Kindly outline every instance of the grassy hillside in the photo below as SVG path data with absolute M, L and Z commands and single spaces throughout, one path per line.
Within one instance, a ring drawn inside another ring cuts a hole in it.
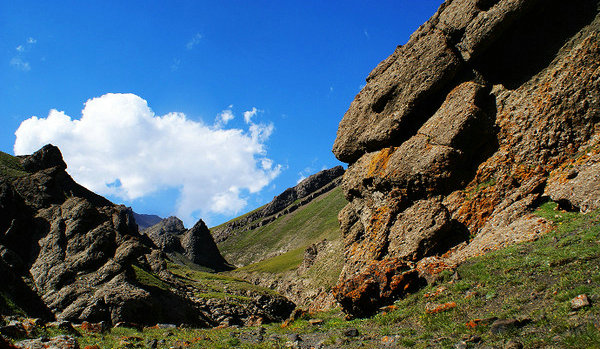
M 26 175 L 27 173 L 23 168 L 18 158 L 16 157 L 0 151 L 0 177 L 18 177 Z
M 276 260 L 270 262 L 272 271 L 282 271 L 295 268 L 299 265 L 302 259 L 304 249 L 313 243 L 326 239 L 339 239 L 339 231 L 337 215 L 346 202 L 339 187 L 316 198 L 308 204 L 263 226 L 251 231 L 242 232 L 230 238 L 218 245 L 221 252 L 228 262 L 237 265 L 247 265 L 279 256 Z

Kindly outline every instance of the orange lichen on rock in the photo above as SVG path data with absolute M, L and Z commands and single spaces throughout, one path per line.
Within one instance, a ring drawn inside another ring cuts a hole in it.
M 447 302 L 442 304 L 432 303 L 427 303 L 425 306 L 425 312 L 428 314 L 434 314 L 444 312 L 454 308 L 457 306 L 456 302 L 451 301 L 453 302 Z
M 384 171 L 386 170 L 389 159 L 396 149 L 395 147 L 388 147 L 390 148 L 385 148 L 379 151 L 371 160 L 367 174 L 369 177 L 378 176 L 382 177 L 384 175 Z
M 392 258 L 379 261 L 372 261 L 364 270 L 350 278 L 339 283 L 334 287 L 333 292 L 336 298 L 344 310 L 348 313 L 357 316 L 366 316 L 370 315 L 379 309 L 383 305 L 391 303 L 395 299 L 404 295 L 423 284 L 418 274 L 417 270 L 413 268 L 413 264 L 407 262 L 396 258 Z

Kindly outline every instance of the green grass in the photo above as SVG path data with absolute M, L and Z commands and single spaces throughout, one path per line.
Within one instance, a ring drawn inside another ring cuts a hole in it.
M 234 235 L 219 245 L 219 248 L 226 259 L 231 263 L 238 265 L 248 265 L 284 253 L 307 247 L 311 244 L 322 240 L 326 238 L 331 239 L 339 238 L 339 228 L 337 218 L 337 214 L 347 202 L 343 196 L 341 188 L 338 187 L 322 195 L 306 205 L 266 225 L 253 230 Z M 289 262 L 284 257 L 283 261 Z
M 136 281 L 142 285 L 148 287 L 154 287 L 158 288 L 162 290 L 168 291 L 170 287 L 167 283 L 163 281 L 151 273 L 146 271 L 143 269 L 135 265 L 132 265 L 133 270 L 135 275 Z
M 231 298 L 231 299 L 248 301 L 251 299 L 245 296 L 248 291 L 258 294 L 265 294 L 272 295 L 276 293 L 269 289 L 254 285 L 244 280 L 226 275 L 205 272 L 193 269 L 173 263 L 168 263 L 167 265 L 170 272 L 179 278 L 179 280 L 197 289 L 196 296 L 200 298 L 215 298 L 222 299 Z
M 272 273 L 276 274 L 281 273 L 295 269 L 302 263 L 305 248 L 301 247 L 296 249 L 271 258 L 237 269 L 236 272 L 257 272 Z
M 7 177 L 11 178 L 20 177 L 24 176 L 28 174 L 23 168 L 19 159 L 16 157 L 0 151 L 0 177 Z

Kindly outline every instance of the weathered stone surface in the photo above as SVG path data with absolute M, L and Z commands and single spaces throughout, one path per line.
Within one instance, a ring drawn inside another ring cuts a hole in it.
M 25 340 L 16 343 L 17 347 L 25 349 L 79 349 L 80 347 L 76 339 L 72 337 L 63 335 L 60 335 L 55 337 L 46 339 L 47 338 L 41 338 Z
M 407 138 L 426 120 L 422 112 L 431 106 L 423 103 L 446 88 L 448 83 L 454 78 L 461 65 L 460 59 L 448 45 L 445 36 L 440 32 L 432 32 L 431 35 L 417 37 L 399 49 L 397 56 L 382 73 L 371 76 L 366 87 L 357 95 L 340 123 L 333 151 L 338 159 L 352 163 L 365 153 L 386 146 L 395 145 Z M 395 79 L 388 79 L 392 75 Z M 428 52 L 427 56 L 421 53 Z
M 426 256 L 434 254 L 440 251 L 440 247 L 445 247 L 444 243 L 453 232 L 453 228 L 450 215 L 446 208 L 440 203 L 433 200 L 426 201 L 418 201 L 412 206 L 404 211 L 396 218 L 396 222 L 391 227 L 388 237 L 389 241 L 388 254 L 407 260 L 416 261 Z
M 337 300 L 345 311 L 356 316 L 366 316 L 370 315 L 381 306 L 388 304 L 398 297 L 419 288 L 422 283 L 417 271 L 409 264 L 399 259 L 394 258 L 380 261 L 374 261 L 370 263 L 364 271 L 356 275 L 337 285 L 333 291 Z
M 340 123 L 333 151 L 337 158 L 350 164 L 341 184 L 349 203 L 339 215 L 345 246 L 345 265 L 338 286 L 348 286 L 355 275 L 364 272 L 373 261 L 394 258 L 417 261 L 419 272 L 428 278 L 445 267 L 451 267 L 470 257 L 520 241 L 534 239 L 552 228 L 550 223 L 531 214 L 546 195 L 567 208 L 588 211 L 600 206 L 599 172 L 600 134 L 600 32 L 599 2 L 595 0 L 558 1 L 518 0 L 479 1 L 475 0 L 454 0 L 443 3 L 436 14 L 413 34 L 407 44 L 399 47 L 368 76 L 366 86 L 356 97 Z M 344 307 L 359 314 L 368 310 Z M 470 242 L 460 243 L 468 236 L 475 236 Z
M 567 209 L 576 209 L 584 213 L 600 208 L 600 146 L 584 153 L 574 161 L 574 163 L 562 166 L 551 173 L 544 194 L 549 196 L 554 201 L 556 201 Z

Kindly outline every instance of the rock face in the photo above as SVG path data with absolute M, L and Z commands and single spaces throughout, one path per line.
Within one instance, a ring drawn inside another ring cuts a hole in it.
M 295 210 L 299 207 L 305 205 L 320 195 L 338 186 L 344 173 L 343 166 L 337 166 L 333 168 L 321 171 L 303 180 L 294 187 L 288 188 L 284 192 L 277 196 L 269 203 L 263 207 L 233 221 L 211 229 L 212 234 L 216 243 L 222 243 L 233 235 L 242 231 L 248 231 L 271 222 L 280 216 Z
M 166 268 L 165 257 L 146 236 L 139 234 L 130 209 L 123 206 L 116 205 L 78 185 L 66 172 L 66 166 L 57 147 L 49 145 L 30 156 L 21 157 L 22 176 L 0 176 L 0 281 L 0 292 L 26 311 L 37 316 L 80 322 L 84 320 L 95 322 L 103 321 L 114 324 L 122 321 L 142 324 L 169 323 L 185 323 L 201 326 L 217 325 L 220 317 L 260 315 L 268 321 L 287 316 L 294 305 L 282 297 L 251 293 L 243 295 L 251 301 L 247 307 L 235 306 L 226 300 L 214 306 L 208 304 L 212 299 L 194 299 L 198 291 L 180 282 Z M 209 258 L 213 256 L 207 251 L 209 234 L 203 222 L 188 232 L 181 246 L 190 251 L 189 258 L 203 263 L 203 252 Z
M 142 231 L 142 234 L 146 235 L 164 252 L 168 254 L 178 253 L 183 255 L 193 263 L 217 271 L 231 270 L 233 267 L 228 264 L 219 251 L 205 223 L 201 219 L 189 230 L 185 229 L 182 221 L 176 217 L 170 217 L 161 221 L 155 225 Z
M 342 186 L 349 203 L 339 215 L 345 243 L 345 264 L 335 295 L 347 312 L 366 315 L 376 305 L 391 301 L 396 295 L 379 294 L 376 302 L 362 302 L 361 281 L 370 265 L 398 258 L 407 263 L 415 263 L 423 276 L 442 266 L 451 267 L 465 258 L 514 242 L 532 238 L 550 228 L 549 223 L 530 214 L 545 197 L 558 201 L 565 207 L 587 211 L 600 207 L 599 153 L 600 149 L 600 29 L 599 4 L 597 0 L 551 1 L 529 0 L 447 0 L 432 18 L 415 32 L 407 43 L 378 65 L 367 78 L 367 85 L 356 97 L 340 123 L 333 151 L 337 158 L 350 164 L 343 178 Z

